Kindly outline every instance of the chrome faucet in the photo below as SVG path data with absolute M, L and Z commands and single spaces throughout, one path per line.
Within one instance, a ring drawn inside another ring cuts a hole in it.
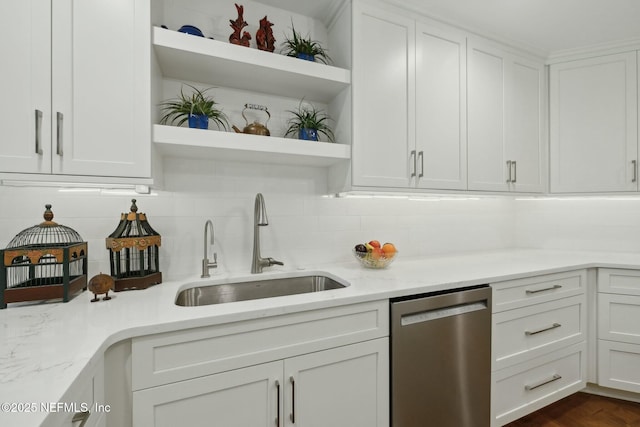
M 207 232 L 210 231 L 210 244 L 213 245 L 214 243 L 214 231 L 213 224 L 211 220 L 207 220 L 205 224 L 204 233 L 204 256 L 202 260 L 202 271 L 201 278 L 207 278 L 211 276 L 209 272 L 210 268 L 217 268 L 217 253 L 214 252 L 213 257 L 214 257 L 213 262 L 210 262 L 208 258 L 208 247 L 209 243 L 207 240 Z
M 255 198 L 254 213 L 254 230 L 253 251 L 251 271 L 252 274 L 261 273 L 264 267 L 268 267 L 274 265 L 284 265 L 283 263 L 272 258 L 261 258 L 260 253 L 260 233 L 259 226 L 268 226 L 268 221 L 264 199 L 262 194 L 258 193 Z

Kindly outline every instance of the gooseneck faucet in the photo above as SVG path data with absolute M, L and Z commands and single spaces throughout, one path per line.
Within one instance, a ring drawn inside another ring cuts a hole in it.
M 252 274 L 261 273 L 264 267 L 268 267 L 276 264 L 279 265 L 283 265 L 283 263 L 272 258 L 261 258 L 260 253 L 260 233 L 259 226 L 268 226 L 268 221 L 264 199 L 262 194 L 258 193 L 255 198 L 254 213 L 254 230 L 253 251 L 251 271 Z
M 209 272 L 210 268 L 217 268 L 217 253 L 214 252 L 213 257 L 214 257 L 213 262 L 210 262 L 208 258 L 208 248 L 209 242 L 212 246 L 214 243 L 214 231 L 213 224 L 211 220 L 207 220 L 205 224 L 204 231 L 204 256 L 202 260 L 202 271 L 201 278 L 207 278 L 211 276 Z M 210 232 L 210 242 L 207 241 L 207 236 L 209 230 Z

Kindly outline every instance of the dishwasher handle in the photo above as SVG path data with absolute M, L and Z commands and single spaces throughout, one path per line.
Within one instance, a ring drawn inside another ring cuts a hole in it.
M 426 322 L 453 316 L 474 312 L 475 311 L 488 309 L 487 300 L 450 306 L 408 314 L 401 316 L 401 326 L 406 326 L 418 323 Z

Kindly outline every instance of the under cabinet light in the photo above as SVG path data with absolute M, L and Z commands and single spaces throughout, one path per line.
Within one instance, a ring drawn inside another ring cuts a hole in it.
M 0 182 L 1 186 L 18 187 L 35 187 L 58 188 L 60 192 L 96 192 L 114 190 L 127 191 L 127 194 L 151 194 L 151 189 L 149 185 L 120 184 L 106 183 L 69 182 L 57 181 L 38 181 L 2 179 Z
M 462 194 L 458 195 L 452 194 L 415 193 L 396 193 L 398 194 L 379 192 L 344 192 L 325 195 L 321 197 L 328 198 L 364 199 L 391 199 L 415 201 L 477 201 L 486 198 L 496 198 L 497 196 L 490 195 L 484 196 L 471 196 Z

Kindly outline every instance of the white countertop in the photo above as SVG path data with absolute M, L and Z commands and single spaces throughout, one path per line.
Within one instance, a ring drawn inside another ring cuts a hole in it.
M 93 295 L 87 291 L 67 303 L 53 303 L 10 307 L 0 312 L 0 403 L 63 402 L 64 395 L 76 378 L 91 369 L 110 345 L 125 339 L 143 335 L 341 305 L 505 280 L 534 275 L 591 267 L 640 268 L 640 254 L 534 250 L 513 250 L 456 254 L 446 256 L 415 258 L 400 257 L 386 270 L 363 269 L 353 259 L 342 264 L 320 265 L 303 269 L 289 270 L 285 268 L 266 270 L 260 278 L 292 274 L 303 275 L 321 271 L 347 281 L 350 285 L 344 289 L 233 303 L 195 307 L 179 307 L 174 304 L 176 293 L 188 283 L 224 282 L 229 279 L 258 278 L 249 274 L 212 274 L 211 279 L 201 279 L 196 276 L 180 281 L 167 282 L 139 291 L 118 292 L 110 301 L 89 302 Z M 46 413 L 17 414 L 0 411 L 0 426 L 39 426 L 46 417 Z

